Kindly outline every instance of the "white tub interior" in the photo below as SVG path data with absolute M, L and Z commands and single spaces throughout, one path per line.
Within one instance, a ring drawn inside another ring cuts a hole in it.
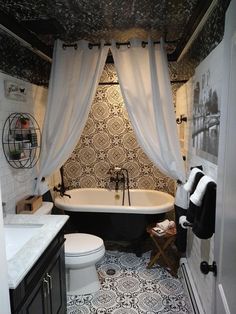
M 170 194 L 154 190 L 130 190 L 131 206 L 128 206 L 128 193 L 125 189 L 125 203 L 122 207 L 122 202 L 123 192 L 121 191 L 115 192 L 114 190 L 98 189 L 88 189 L 82 188 L 72 190 L 65 192 L 71 196 L 71 199 L 66 196 L 62 197 L 56 197 L 55 204 L 58 208 L 68 211 L 88 212 L 121 213 L 150 214 L 156 214 L 168 212 L 173 209 L 174 203 L 174 198 Z

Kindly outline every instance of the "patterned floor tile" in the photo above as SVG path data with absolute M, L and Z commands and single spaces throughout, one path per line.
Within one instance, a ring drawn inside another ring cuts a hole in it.
M 101 283 L 101 289 L 93 295 L 75 296 L 68 296 L 67 301 L 67 306 L 68 314 L 86 314 L 90 313 L 95 314 L 178 314 L 192 314 L 192 312 L 189 300 L 184 291 L 181 281 L 177 278 L 172 277 L 167 270 L 157 265 L 151 269 L 146 269 L 150 256 L 150 251 L 143 254 L 142 257 L 138 257 L 134 254 L 121 252 L 107 251 L 103 259 L 97 264 L 97 268 Z

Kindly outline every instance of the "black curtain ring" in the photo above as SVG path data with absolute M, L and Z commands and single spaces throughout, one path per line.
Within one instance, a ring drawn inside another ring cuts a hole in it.
M 143 40 L 141 44 L 143 49 L 144 48 L 146 47 L 146 44 Z

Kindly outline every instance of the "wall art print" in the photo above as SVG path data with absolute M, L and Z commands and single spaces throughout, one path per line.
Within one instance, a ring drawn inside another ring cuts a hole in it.
M 27 93 L 26 86 L 24 83 L 19 83 L 12 81 L 8 80 L 4 80 L 4 83 L 5 97 L 12 100 L 21 101 L 25 102 L 27 97 Z
M 193 97 L 193 109 L 192 132 L 192 142 L 196 155 L 197 155 L 217 165 L 219 143 L 220 121 L 221 84 L 222 73 L 221 69 L 222 59 L 221 54 L 222 50 L 221 46 L 218 46 L 199 66 L 196 70 Z

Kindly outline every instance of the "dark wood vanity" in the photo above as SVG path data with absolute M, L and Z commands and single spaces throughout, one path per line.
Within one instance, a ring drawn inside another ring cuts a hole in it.
M 51 242 L 45 251 L 20 283 L 15 289 L 10 289 L 11 310 L 13 314 L 57 314 L 66 314 L 66 295 L 65 272 L 64 241 L 63 229 L 61 230 Z

